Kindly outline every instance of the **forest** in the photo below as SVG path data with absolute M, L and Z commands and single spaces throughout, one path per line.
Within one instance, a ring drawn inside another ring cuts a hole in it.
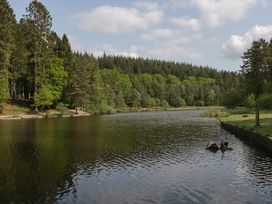
M 221 71 L 205 66 L 195 66 L 191 64 L 160 60 L 107 55 L 96 57 L 89 53 L 73 52 L 67 35 L 60 36 L 52 30 L 52 18 L 49 12 L 41 2 L 34 0 L 30 3 L 21 19 L 17 21 L 14 13 L 7 0 L 0 0 L 0 103 L 23 104 L 37 111 L 52 109 L 63 106 L 71 108 L 79 108 L 94 113 L 98 113 L 113 110 L 121 110 L 125 108 L 177 107 L 186 106 L 207 106 L 220 105 L 227 103 L 224 96 L 231 94 L 239 87 L 244 79 L 243 75 L 235 72 Z M 245 65 L 244 70 L 248 70 Z

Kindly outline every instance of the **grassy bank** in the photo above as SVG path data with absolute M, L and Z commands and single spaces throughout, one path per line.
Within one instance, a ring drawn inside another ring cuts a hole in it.
M 261 112 L 260 117 L 260 127 L 256 127 L 255 124 L 255 116 L 254 111 L 244 108 L 238 108 L 236 109 L 230 109 L 212 110 L 207 112 L 202 115 L 204 117 L 216 117 L 218 118 L 222 121 L 228 124 L 230 124 L 238 127 L 241 128 L 252 131 L 259 134 L 272 138 L 272 112 Z
M 255 124 L 255 115 L 253 114 L 234 114 L 230 115 L 227 117 L 223 117 L 220 119 L 224 122 L 243 128 L 249 130 L 253 131 L 262 135 L 270 137 L 272 140 L 272 113 L 263 113 L 259 116 L 261 117 L 260 122 L 260 127 L 256 127 Z

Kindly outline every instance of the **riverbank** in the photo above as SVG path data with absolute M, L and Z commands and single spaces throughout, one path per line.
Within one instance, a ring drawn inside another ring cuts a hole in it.
M 221 117 L 220 120 L 225 123 L 245 129 L 264 136 L 268 137 L 272 139 L 272 113 L 262 113 L 260 116 L 260 126 L 258 127 L 255 126 L 255 115 L 253 114 L 239 114 L 229 115 L 226 117 Z
M 79 117 L 97 115 L 104 115 L 102 114 L 94 114 L 90 113 L 80 110 L 76 113 L 74 109 L 68 109 L 62 112 L 61 112 L 57 110 L 48 110 L 43 112 L 39 112 L 37 113 L 32 111 L 28 108 L 15 105 L 6 104 L 4 107 L 2 114 L 0 114 L 0 120 L 11 120 L 32 119 L 52 118 L 63 117 Z M 193 110 L 216 110 L 221 109 L 223 108 L 219 106 L 207 107 L 185 106 L 187 107 L 172 108 L 174 107 L 165 107 L 143 108 L 134 108 L 130 109 L 128 108 L 107 113 L 108 114 L 122 113 L 137 112 L 143 112 L 164 111 L 172 111 Z
M 67 117 L 75 117 L 90 116 L 91 114 L 81 110 L 76 111 L 72 109 L 68 109 L 63 111 L 54 110 L 50 110 L 39 112 L 37 113 L 30 110 L 29 108 L 21 106 L 8 104 L 4 104 L 2 107 L 2 112 L 0 115 L 0 120 L 12 120 L 31 119 L 39 119 L 48 118 Z
M 204 117 L 215 117 L 220 120 L 222 127 L 229 132 L 235 135 L 242 140 L 248 143 L 258 147 L 268 152 L 272 153 L 272 113 L 268 113 L 264 112 L 260 114 L 260 126 L 258 127 L 255 126 L 255 114 L 245 109 L 239 108 L 241 109 L 235 109 L 231 110 L 225 109 L 219 110 L 213 110 L 209 111 L 202 115 Z

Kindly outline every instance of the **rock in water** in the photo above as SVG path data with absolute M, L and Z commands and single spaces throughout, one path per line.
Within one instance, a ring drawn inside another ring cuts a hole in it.
M 218 145 L 216 143 L 212 142 L 211 142 L 207 145 L 206 149 L 213 151 L 218 151 L 219 149 Z

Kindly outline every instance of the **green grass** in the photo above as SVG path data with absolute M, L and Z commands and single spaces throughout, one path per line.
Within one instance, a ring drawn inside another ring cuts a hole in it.
M 247 129 L 268 137 L 272 138 L 272 113 L 261 113 L 260 118 L 260 127 L 256 127 L 255 124 L 255 115 L 251 113 L 247 114 L 231 114 L 226 117 L 221 117 L 220 119 L 224 122 L 237 126 L 242 128 Z

